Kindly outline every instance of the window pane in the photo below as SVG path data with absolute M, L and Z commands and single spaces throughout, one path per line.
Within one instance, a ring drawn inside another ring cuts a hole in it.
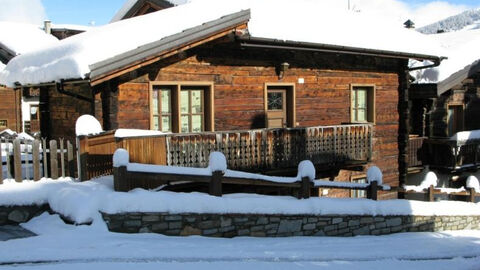
M 191 103 L 192 108 L 191 113 L 201 113 L 203 112 L 202 103 L 202 97 L 203 91 L 201 90 L 194 90 L 192 91 L 191 92 L 191 99 L 192 105 Z
M 366 109 L 358 109 L 357 112 L 357 117 L 356 121 L 365 122 L 367 122 L 367 116 Z
M 157 117 L 153 117 L 153 129 L 155 130 L 159 130 L 159 118 Z
M 357 107 L 360 108 L 366 108 L 367 106 L 367 93 L 365 89 L 358 89 L 357 91 L 356 89 L 357 95 Z
M 165 132 L 171 132 L 171 117 L 169 116 L 162 116 L 162 130 L 160 131 Z
M 189 116 L 187 115 L 182 115 L 181 118 L 181 132 L 184 133 L 191 131 L 189 129 Z
M 189 91 L 181 91 L 181 99 L 180 101 L 181 105 L 181 113 L 189 113 Z
M 170 90 L 162 90 L 161 93 L 161 105 L 162 113 L 171 113 L 171 97 Z
M 152 91 L 153 110 L 153 114 L 158 114 L 158 91 L 154 90 L 155 91 Z
M 203 115 L 193 115 L 192 118 L 192 132 L 199 132 L 203 131 Z
M 268 110 L 283 110 L 283 97 L 282 93 L 278 92 L 270 92 L 266 95 L 268 96 L 267 101 L 268 106 Z

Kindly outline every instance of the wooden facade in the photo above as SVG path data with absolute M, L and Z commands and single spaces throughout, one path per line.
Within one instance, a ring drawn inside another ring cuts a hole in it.
M 14 91 L 13 89 L 0 86 L 0 131 L 4 130 L 8 128 L 16 132 L 22 132 L 22 128 L 21 93 L 20 91 Z

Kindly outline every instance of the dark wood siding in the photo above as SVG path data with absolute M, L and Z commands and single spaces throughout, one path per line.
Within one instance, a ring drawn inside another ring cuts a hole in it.
M 4 88 L 0 86 L 0 120 L 7 120 L 7 128 L 17 132 L 22 132 L 21 106 L 21 91 L 17 90 L 14 90 L 10 88 Z M 0 127 L 0 131 L 6 129 L 1 127 Z

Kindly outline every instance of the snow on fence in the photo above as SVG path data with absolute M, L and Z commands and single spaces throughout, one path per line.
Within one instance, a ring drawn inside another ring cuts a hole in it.
M 20 182 L 25 179 L 32 179 L 36 181 L 43 177 L 49 177 L 53 179 L 57 179 L 61 177 L 69 176 L 74 177 L 75 172 L 74 151 L 74 147 L 71 142 L 67 140 L 65 145 L 64 139 L 47 141 L 46 139 L 38 140 L 24 140 L 19 138 L 12 140 L 0 139 L 0 150 L 2 161 L 0 165 L 0 184 L 2 184 L 4 179 L 15 179 L 16 182 Z
M 124 149 L 117 149 L 113 157 L 114 183 L 114 189 L 117 191 L 128 191 L 136 188 L 153 189 L 157 189 L 165 186 L 190 183 L 204 183 L 208 184 L 208 194 L 216 196 L 223 196 L 223 184 L 257 187 L 264 187 L 272 191 L 276 189 L 287 189 L 291 190 L 290 195 L 300 198 L 309 198 L 313 195 L 318 196 L 318 188 L 325 188 L 367 190 L 367 198 L 375 200 L 377 199 L 378 190 L 389 190 L 390 186 L 381 184 L 381 174 L 375 174 L 370 180 L 368 184 L 349 183 L 315 180 L 315 169 L 311 161 L 303 161 L 299 164 L 297 177 L 277 177 L 232 170 L 227 170 L 227 160 L 223 154 L 219 152 L 212 152 L 209 157 L 209 165 L 205 168 L 198 168 L 130 163 L 130 159 L 128 151 Z

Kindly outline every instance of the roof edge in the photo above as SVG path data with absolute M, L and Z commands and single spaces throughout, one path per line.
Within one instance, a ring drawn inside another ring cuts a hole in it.
M 462 69 L 456 72 L 440 82 L 438 84 L 437 92 L 438 96 L 439 96 L 446 92 L 455 86 L 459 84 L 473 74 L 480 71 L 480 58 L 469 65 L 468 65 Z

